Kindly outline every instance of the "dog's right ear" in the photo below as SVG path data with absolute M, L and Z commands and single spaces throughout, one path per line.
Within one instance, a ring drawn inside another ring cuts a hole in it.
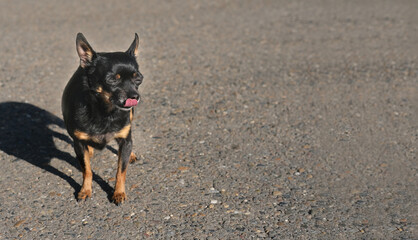
M 96 56 L 96 54 L 95 52 L 87 41 L 83 34 L 82 33 L 78 33 L 77 35 L 76 42 L 76 46 L 77 52 L 79 56 L 80 60 L 80 65 L 83 69 L 84 68 L 90 65 L 92 61 Z
M 125 52 L 134 57 L 138 57 L 138 52 L 139 38 L 137 33 L 135 33 L 135 37 L 134 40 L 129 48 L 129 49 Z

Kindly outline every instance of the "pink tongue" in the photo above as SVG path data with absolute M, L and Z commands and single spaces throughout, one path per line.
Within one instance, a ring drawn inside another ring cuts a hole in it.
M 138 103 L 139 102 L 135 99 L 127 99 L 125 103 L 124 107 L 129 107 L 136 106 Z

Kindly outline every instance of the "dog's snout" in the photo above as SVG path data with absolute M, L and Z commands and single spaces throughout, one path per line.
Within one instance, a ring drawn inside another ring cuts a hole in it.
M 129 98 L 139 100 L 139 96 L 140 97 L 138 93 L 130 93 L 128 97 Z

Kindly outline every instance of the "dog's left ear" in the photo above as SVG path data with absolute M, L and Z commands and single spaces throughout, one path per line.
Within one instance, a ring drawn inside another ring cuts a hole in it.
M 136 32 L 135 34 L 135 38 L 128 50 L 125 52 L 131 55 L 132 56 L 137 57 L 138 55 L 139 38 Z

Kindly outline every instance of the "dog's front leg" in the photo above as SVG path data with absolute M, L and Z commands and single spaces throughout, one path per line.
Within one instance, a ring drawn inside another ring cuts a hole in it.
M 116 180 L 115 190 L 112 199 L 116 204 L 120 204 L 126 200 L 125 185 L 127 168 L 129 164 L 131 156 L 132 150 L 132 143 L 131 132 L 129 131 L 128 137 L 124 138 L 116 138 L 116 142 L 117 141 L 119 145 L 118 158 L 118 167 L 117 171 Z
M 78 140 L 74 140 L 74 147 L 76 155 L 83 173 L 83 184 L 81 189 L 77 196 L 78 200 L 83 200 L 89 197 L 91 197 L 92 193 L 92 172 L 90 164 L 90 158 L 92 157 L 93 153 L 93 148 L 90 146 L 83 144 L 79 141 Z

